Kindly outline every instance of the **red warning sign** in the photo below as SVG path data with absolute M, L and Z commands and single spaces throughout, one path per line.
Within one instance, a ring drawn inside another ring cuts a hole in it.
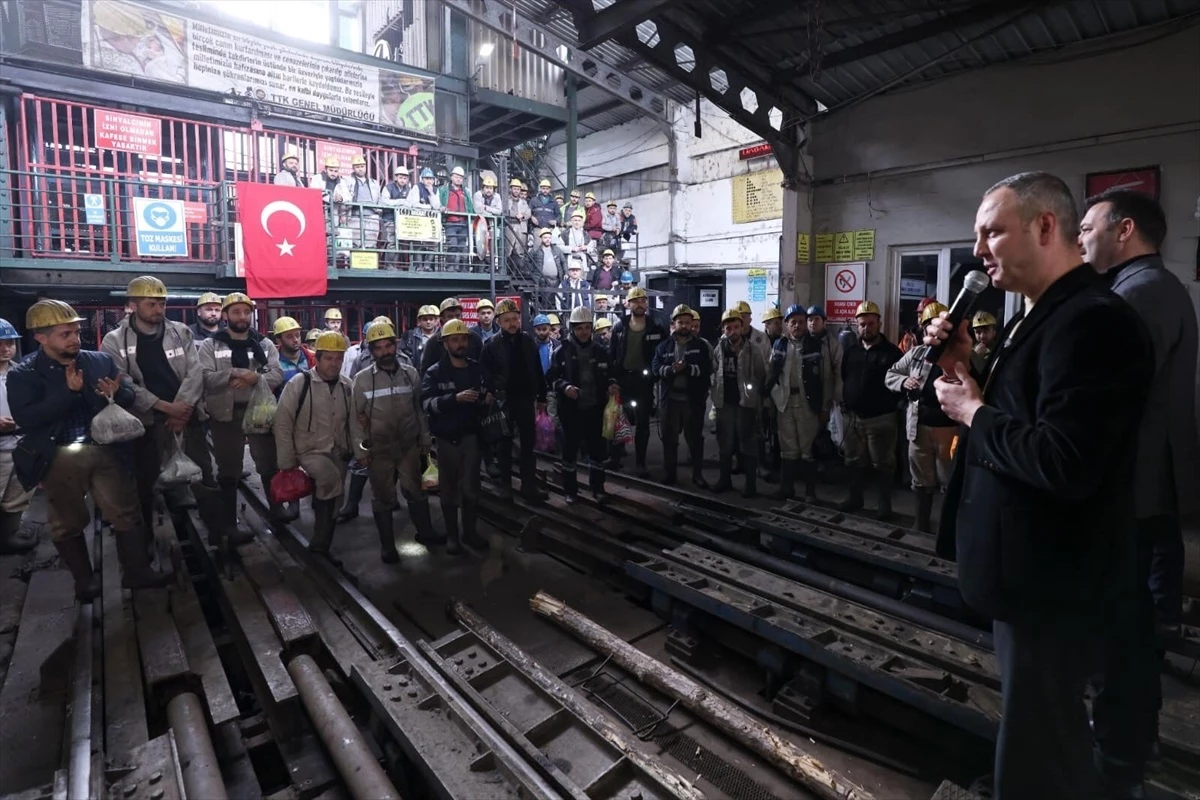
M 845 322 L 853 319 L 858 306 L 865 298 L 865 272 L 866 266 L 864 262 L 854 263 L 831 263 L 826 265 L 826 289 L 825 310 L 829 321 Z

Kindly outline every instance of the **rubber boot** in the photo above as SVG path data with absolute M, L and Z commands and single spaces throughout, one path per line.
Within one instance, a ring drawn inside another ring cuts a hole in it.
M 34 548 L 38 542 L 38 536 L 35 530 L 31 528 L 21 529 L 20 525 L 23 516 L 23 512 L 12 512 L 0 511 L 0 555 L 22 554 Z
M 441 504 L 447 538 L 446 553 L 455 557 L 464 553 L 460 537 L 458 515 L 458 507 L 443 500 Z
M 497 496 L 502 499 L 509 500 L 513 499 L 512 478 L 511 470 L 504 474 L 499 474 L 494 480 Z
M 774 483 L 778 482 L 778 475 L 773 467 L 772 454 L 766 440 L 765 434 L 760 440 L 757 457 L 758 469 L 758 476 L 767 482 Z
M 807 502 L 814 502 L 818 499 L 816 490 L 817 482 L 817 462 L 809 460 L 801 460 L 799 471 L 803 478 L 805 485 L 805 492 L 804 497 Z
M 428 498 L 423 497 L 418 500 L 408 500 L 408 511 L 416 532 L 414 539 L 418 543 L 427 546 L 441 545 L 446 542 L 445 537 L 437 534 L 433 526 Z
M 210 544 L 219 546 L 219 541 L 213 541 L 214 536 L 219 536 L 223 533 L 228 539 L 230 546 L 238 546 L 251 542 L 254 537 L 253 533 L 239 524 L 237 510 L 238 493 L 236 483 L 222 483 L 220 487 L 222 524 L 223 531 L 210 531 Z
M 313 528 L 308 547 L 309 551 L 326 559 L 335 566 L 341 566 L 342 562 L 331 553 L 330 549 L 336 524 L 335 519 L 337 511 L 336 500 L 320 500 L 314 497 L 312 502 L 313 514 Z
M 604 468 L 592 464 L 589 468 L 589 487 L 593 495 L 594 500 L 598 503 L 604 504 L 610 499 L 610 495 L 605 491 L 605 482 L 606 476 Z
M 747 499 L 758 497 L 757 486 L 757 464 L 754 458 L 746 457 L 745 462 L 744 485 L 742 496 Z
M 782 501 L 791 500 L 794 496 L 794 484 L 799 464 L 799 461 L 794 459 L 782 459 L 781 464 L 779 487 L 775 493 L 771 495 L 771 499 Z
M 719 456 L 719 477 L 717 482 L 712 487 L 712 491 L 716 493 L 722 493 L 732 488 L 731 476 L 732 466 L 732 456 Z
M 844 512 L 855 512 L 861 510 L 864 504 L 863 489 L 865 477 L 864 472 L 861 468 L 853 467 L 850 470 L 849 495 L 846 501 L 839 504 L 838 509 Z
M 678 461 L 677 449 L 672 449 L 664 448 L 664 473 L 663 483 L 666 485 L 674 485 L 677 481 L 677 471 Z
M 562 474 L 562 478 L 565 501 L 569 504 L 575 502 L 578 492 L 578 475 L 574 468 L 566 469 Z
M 399 563 L 399 554 L 395 545 L 393 512 L 389 511 L 373 511 L 373 516 L 379 538 L 381 558 L 382 562 L 388 564 Z
M 462 540 L 464 544 L 476 550 L 487 551 L 490 547 L 488 540 L 478 534 L 477 527 L 478 509 L 474 503 L 462 505 Z
M 933 500 L 933 491 L 923 488 L 917 490 L 917 497 L 916 526 L 917 530 L 926 533 L 932 533 L 932 526 L 931 519 Z
M 351 473 L 349 485 L 344 504 L 336 516 L 336 523 L 341 524 L 357 518 L 359 514 L 359 507 L 368 479 L 367 474 L 360 475 Z
M 113 532 L 122 572 L 122 587 L 129 589 L 161 588 L 171 583 L 174 577 L 172 573 L 162 573 L 152 568 L 149 555 L 145 546 L 145 534 L 140 530 Z
M 53 542 L 61 561 L 69 570 L 74 580 L 76 599 L 81 603 L 89 603 L 99 596 L 101 589 L 99 576 L 94 572 L 84 538 L 81 533 Z
M 893 474 L 889 471 L 878 470 L 876 474 L 876 483 L 878 495 L 878 500 L 876 518 L 881 521 L 889 521 L 893 518 L 892 501 L 892 495 L 894 483 Z

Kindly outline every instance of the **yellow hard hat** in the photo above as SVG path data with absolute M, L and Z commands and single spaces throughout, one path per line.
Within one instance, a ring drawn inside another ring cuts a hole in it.
M 84 321 L 69 304 L 59 300 L 45 299 L 37 302 L 26 311 L 26 329 L 34 331 L 45 328 L 51 328 L 58 325 L 76 323 Z
M 373 321 L 369 327 L 366 334 L 365 341 L 368 345 L 379 340 L 396 338 L 396 333 L 390 321 Z
M 594 317 L 592 312 L 588 307 L 580 306 L 572 310 L 569 319 L 569 324 L 573 326 L 580 324 L 590 324 L 594 322 Z
M 866 300 L 859 304 L 855 313 L 855 317 L 872 314 L 881 316 L 881 312 L 878 306 L 874 301 Z
M 249 306 L 253 309 L 255 305 L 254 301 L 245 294 L 240 292 L 232 292 L 225 297 L 222 303 L 222 311 L 224 311 L 233 305 L 240 304 L 245 304 Z
M 297 150 L 293 147 L 286 148 L 287 149 L 282 157 L 281 161 L 285 162 L 290 159 L 299 160 L 299 155 Z
M 204 292 L 198 299 L 196 303 L 197 307 L 210 304 L 221 304 L 222 300 L 221 296 L 213 292 Z
M 742 300 L 735 303 L 734 309 L 740 314 L 752 314 L 752 309 L 747 301 Z
M 520 309 L 515 301 L 507 299 L 500 301 L 495 308 L 496 316 L 499 317 L 508 313 L 519 313 Z
M 440 313 L 438 307 L 433 305 L 424 305 L 419 308 L 417 315 L 418 319 L 429 316 L 437 317 Z
M 564 198 L 562 194 L 558 194 L 556 195 L 555 196 L 555 200 L 560 202 L 564 200 Z
M 548 314 L 548 318 L 549 324 L 554 325 L 561 325 L 561 321 L 557 314 L 552 313 Z
M 695 309 L 689 309 L 692 317 L 696 322 L 700 321 L 700 313 Z
M 541 179 L 539 183 L 539 188 L 551 188 L 551 182 L 547 179 Z
M 641 287 L 635 287 L 630 289 L 626 296 L 627 300 L 631 300 L 641 298 L 647 298 L 647 294 L 645 289 Z
M 442 327 L 440 335 L 442 339 L 455 335 L 468 335 L 469 331 L 468 327 L 464 321 L 455 319 L 447 323 Z
M 613 327 L 612 321 L 606 316 L 603 316 L 594 323 L 594 330 L 597 332 L 610 329 Z
M 762 320 L 764 323 L 775 319 L 783 319 L 783 313 L 777 306 L 772 306 L 762 315 Z
M 611 200 L 607 202 L 606 207 L 613 208 L 617 208 L 618 204 L 615 200 Z
M 382 323 L 391 324 L 391 320 L 388 316 L 384 315 L 380 315 L 371 320 L 371 325 L 374 325 L 378 323 Z
M 446 298 L 441 302 L 440 307 L 439 314 L 447 310 L 456 308 L 461 309 L 463 304 L 456 298 L 450 297 L 451 298 Z
M 324 331 L 320 329 L 314 328 L 309 331 L 305 338 L 306 343 L 311 343 L 316 341 Z
M 324 161 L 324 167 L 340 167 L 340 162 L 336 157 L 328 156 Z
M 609 256 L 615 256 L 614 251 L 610 249 L 605 249 L 602 253 L 602 257 Z
M 164 283 L 157 277 L 144 275 L 133 278 L 127 285 L 127 298 L 144 298 L 167 299 L 167 289 Z
M 571 189 L 569 195 L 570 193 L 570 197 L 577 198 L 580 196 L 579 190 L 577 189 Z
M 314 349 L 318 352 L 340 352 L 344 353 L 348 348 L 348 342 L 345 336 L 338 332 L 334 331 L 322 331 L 316 339 Z
M 973 316 L 972 325 L 972 329 L 997 325 L 997 320 L 991 313 L 984 311 L 979 311 Z M 943 305 L 942 310 L 947 310 Z
M 721 324 L 723 325 L 728 322 L 736 320 L 736 321 L 741 322 L 741 315 L 736 308 L 730 308 L 723 313 L 721 319 Z M 778 315 L 778 311 L 776 308 L 776 314 Z
M 331 319 L 342 320 L 343 318 L 342 313 L 339 309 L 335 308 L 327 309 L 324 315 L 324 319 L 328 320 Z
M 510 181 L 510 188 L 515 187 L 522 188 L 523 184 L 521 180 L 517 178 L 512 178 Z
M 582 209 L 578 209 L 572 213 L 572 219 L 575 218 L 586 219 L 586 214 Z
M 692 309 L 683 303 L 676 306 L 671 315 L 672 321 L 680 316 L 686 316 L 690 318 L 692 315 Z
M 365 157 L 361 155 L 357 155 L 353 157 L 351 162 L 352 166 L 365 165 L 366 161 Z
M 546 235 L 553 235 L 552 229 L 548 228 L 542 228 L 539 232 L 539 237 Z
M 919 316 L 919 323 L 923 325 L 940 314 L 948 311 L 948 307 L 940 302 L 934 301 L 926 305 L 922 310 Z
M 275 322 L 271 333 L 276 337 L 288 332 L 302 329 L 297 320 L 289 316 L 281 316 Z
M 476 307 L 477 310 L 485 308 L 496 309 L 493 303 L 490 299 L 484 298 L 478 301 Z
M 587 192 L 584 197 L 585 199 L 589 199 L 596 200 L 595 196 L 593 192 Z
M 482 180 L 482 185 L 485 187 L 494 187 L 498 186 L 496 178 L 490 176 L 484 176 Z

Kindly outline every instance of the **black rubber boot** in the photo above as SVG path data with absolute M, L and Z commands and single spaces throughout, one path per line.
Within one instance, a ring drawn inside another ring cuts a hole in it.
M 248 543 L 254 539 L 254 535 L 250 530 L 239 524 L 237 509 L 238 497 L 237 484 L 225 482 L 220 485 L 222 524 L 223 531 L 210 531 L 210 544 L 219 545 L 218 541 L 213 541 L 214 536 L 219 537 L 222 532 L 226 536 L 231 547 L 239 546 Z
M 805 492 L 804 497 L 806 501 L 812 502 L 818 500 L 816 488 L 817 482 L 817 462 L 810 460 L 800 460 L 799 474 L 802 476 L 805 484 Z
M 342 562 L 333 555 L 330 550 L 334 533 L 337 510 L 336 500 L 319 500 L 314 497 L 312 501 L 313 515 L 313 530 L 308 547 L 309 551 L 324 558 L 334 565 L 340 567 Z
M 462 511 L 462 521 L 463 543 L 473 549 L 486 552 L 490 547 L 489 541 L 478 534 L 477 527 L 478 508 L 475 504 L 463 504 Z
M 799 461 L 791 459 L 785 459 L 781 461 L 781 467 L 779 483 L 779 488 L 775 493 L 771 495 L 772 499 L 780 501 L 791 500 L 794 496 L 794 484 L 797 472 Z
M 426 546 L 442 545 L 446 542 L 446 538 L 435 531 L 432 521 L 429 501 L 425 496 L 416 501 L 408 500 L 408 511 L 416 532 L 414 538 L 416 542 Z
M 145 546 L 145 534 L 141 529 L 130 531 L 113 531 L 122 572 L 122 587 L 129 589 L 161 588 L 168 585 L 173 579 L 173 573 L 162 573 L 152 568 L 149 555 Z
M 462 555 L 464 552 L 460 538 L 458 515 L 458 507 L 443 500 L 441 505 L 447 537 L 446 553 L 455 556 Z
M 394 564 L 399 562 L 399 554 L 395 545 L 394 521 L 392 511 L 372 511 L 379 539 L 381 559 L 383 563 Z
M 549 496 L 540 486 L 540 482 L 537 476 L 536 471 L 532 466 L 522 470 L 521 481 L 521 495 L 527 501 L 532 503 L 539 504 L 548 500 Z
M 932 533 L 932 526 L 931 519 L 933 500 L 933 494 L 932 490 L 922 488 L 917 490 L 917 496 L 916 527 L 919 532 Z
M 563 470 L 562 479 L 564 494 L 564 498 L 567 503 L 572 503 L 576 500 L 578 492 L 578 476 L 575 468 Z
M 892 471 L 876 471 L 876 483 L 878 495 L 878 500 L 876 518 L 881 521 L 889 521 L 893 518 L 892 497 L 894 482 Z
M 677 450 L 671 449 L 664 449 L 664 477 L 662 482 L 666 485 L 674 485 L 677 481 L 677 468 L 678 464 L 677 457 Z
M 865 477 L 864 472 L 861 468 L 853 467 L 850 470 L 849 495 L 846 501 L 839 504 L 838 509 L 844 512 L 855 512 L 861 510 L 864 504 L 863 489 Z
M 351 473 L 349 485 L 343 507 L 337 512 L 336 523 L 341 524 L 357 518 L 359 514 L 359 507 L 368 479 L 367 474 L 359 475 Z
M 21 529 L 20 524 L 24 515 L 20 512 L 10 512 L 0 511 L 0 555 L 22 554 L 34 548 L 38 542 L 38 535 L 33 528 Z
M 70 572 L 74 580 L 76 599 L 81 603 L 89 603 L 99 596 L 101 591 L 99 576 L 94 572 L 85 540 L 81 533 L 53 542 L 61 561 Z
M 731 476 L 732 466 L 732 456 L 720 456 L 719 461 L 719 477 L 717 483 L 712 487 L 712 491 L 716 493 L 722 493 L 732 488 Z
M 606 477 L 604 468 L 593 465 L 589 467 L 589 486 L 594 498 L 597 503 L 605 503 L 610 499 L 610 495 L 605 491 L 605 481 Z
M 758 497 L 757 486 L 757 464 L 755 459 L 747 457 L 745 461 L 744 486 L 742 496 L 747 499 Z

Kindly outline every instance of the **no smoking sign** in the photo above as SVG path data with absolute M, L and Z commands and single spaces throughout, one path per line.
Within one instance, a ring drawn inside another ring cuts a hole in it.
M 826 265 L 826 287 L 825 310 L 829 321 L 845 322 L 853 319 L 858 306 L 865 298 L 865 261 L 852 263 L 831 263 Z

